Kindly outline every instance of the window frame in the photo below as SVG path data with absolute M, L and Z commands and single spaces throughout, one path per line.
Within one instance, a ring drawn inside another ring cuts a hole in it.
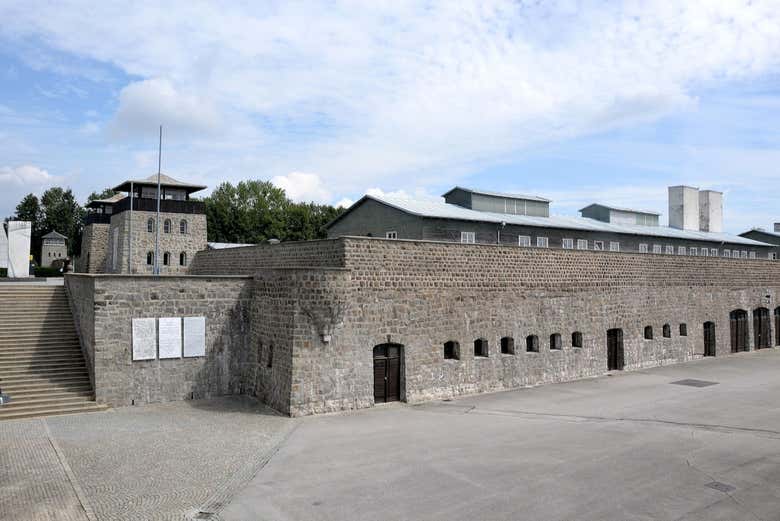
M 680 323 L 679 326 L 679 336 L 687 336 L 687 323 Z
M 578 331 L 574 331 L 573 333 L 572 331 L 572 337 L 571 341 L 573 349 L 574 348 L 583 348 L 583 336 L 582 332 Z
M 397 232 L 395 231 L 386 231 L 385 234 L 385 238 L 388 239 L 394 240 L 398 238 L 397 236 Z
M 181 219 L 179 224 L 179 228 L 180 234 L 185 235 L 189 234 L 188 233 L 188 221 L 185 219 Z
M 604 241 L 602 240 L 594 240 L 593 243 L 593 251 L 604 251 Z
M 149 251 L 147 252 L 146 261 L 146 265 L 149 266 L 153 266 L 154 264 L 154 253 L 153 251 Z
M 639 246 L 639 253 L 644 253 L 644 254 L 648 253 L 649 249 L 648 250 L 649 246 L 647 243 L 640 243 Z
M 561 245 L 562 249 L 574 249 L 574 239 L 572 238 L 562 238 L 561 243 Z
M 459 342 L 453 340 L 449 340 L 443 344 L 443 360 L 460 360 L 460 347 Z M 451 353 L 448 353 L 448 347 L 451 348 Z
M 500 353 L 506 355 L 515 355 L 515 345 L 514 338 L 510 336 L 505 336 L 500 338 Z
M 476 244 L 476 233 L 473 231 L 461 231 L 461 238 L 460 242 L 463 244 Z
M 576 249 L 579 250 L 588 250 L 588 240 L 586 239 L 577 239 L 576 242 Z
M 675 252 L 674 247 L 673 245 L 665 245 L 664 249 L 664 253 L 667 255 L 674 255 Z
M 652 253 L 655 254 L 662 254 L 663 249 L 663 245 L 659 244 L 653 244 L 652 249 Z
M 481 337 L 474 340 L 474 358 L 489 358 L 489 344 L 487 338 Z
M 531 353 L 539 353 L 539 343 L 537 335 L 528 335 L 526 338 L 526 352 Z
M 521 247 L 531 247 L 531 236 L 525 235 L 519 235 L 518 238 L 518 246 Z
M 147 221 L 147 232 L 150 233 L 154 233 L 155 229 L 155 222 L 154 218 L 149 218 Z
M 692 246 L 688 248 L 689 256 L 698 256 L 698 247 Z
M 179 257 L 179 265 L 182 266 L 187 266 L 187 252 L 185 251 L 181 251 Z
M 662 336 L 665 338 L 671 338 L 671 327 L 669 323 L 667 323 L 662 325 Z
M 620 245 L 619 241 L 609 241 L 609 251 L 612 252 L 619 252 L 620 250 Z
M 654 336 L 653 327 L 652 325 L 647 325 L 644 327 L 643 338 L 645 340 L 653 340 Z
M 551 351 L 559 351 L 563 350 L 562 338 L 560 333 L 554 333 L 550 335 L 550 342 L 549 347 Z
M 541 248 L 548 248 L 549 246 L 549 238 L 545 236 L 537 236 L 536 239 L 536 247 Z
M 172 233 L 171 232 L 172 224 L 170 219 L 164 219 L 163 233 L 168 234 Z

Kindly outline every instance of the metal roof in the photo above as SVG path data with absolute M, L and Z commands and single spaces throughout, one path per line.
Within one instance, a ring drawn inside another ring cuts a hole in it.
M 477 211 L 444 202 L 410 199 L 384 195 L 380 196 L 366 195 L 340 216 L 341 218 L 368 198 L 408 213 L 423 217 L 510 224 L 534 227 L 567 229 L 666 238 L 738 244 L 767 247 L 771 245 L 731 234 L 684 230 L 662 226 L 629 225 L 608 223 L 589 218 L 560 216 L 540 217 Z
M 648 210 L 634 209 L 610 205 L 599 203 L 593 203 L 577 211 L 581 212 L 585 211 L 585 210 L 594 206 L 605 208 L 611 210 L 633 213 L 637 213 L 651 215 L 660 216 L 660 213 L 654 211 Z
M 177 180 L 165 174 L 160 174 L 160 185 L 167 187 L 174 187 L 186 189 L 188 193 L 198 191 L 206 188 L 206 186 L 189 184 Z M 116 191 L 129 191 L 131 182 L 135 185 L 157 186 L 157 174 L 153 174 L 145 179 L 128 180 L 113 188 Z
M 550 203 L 552 200 L 537 196 L 514 193 L 506 193 L 487 191 L 456 186 L 441 196 L 444 197 L 456 190 L 460 190 L 481 195 L 527 200 Z
M 67 237 L 53 230 L 53 231 L 50 232 L 44 235 L 42 238 L 51 238 L 67 240 Z
M 754 228 L 752 229 L 747 231 L 740 234 L 740 236 L 744 236 L 743 235 L 751 232 L 755 232 L 765 234 L 773 237 L 780 238 L 780 233 L 759 228 Z
M 207 242 L 208 249 L 214 250 L 235 248 L 242 247 L 252 246 L 256 246 L 256 244 L 233 243 L 211 242 Z
M 97 199 L 89 202 L 85 207 L 95 207 L 101 204 L 114 204 L 128 196 L 124 194 L 119 193 L 105 199 Z

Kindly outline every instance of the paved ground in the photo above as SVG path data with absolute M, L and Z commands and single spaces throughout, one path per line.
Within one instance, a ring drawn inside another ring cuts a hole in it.
M 118 409 L 107 413 L 94 413 L 0 422 L 0 519 L 18 521 L 67 520 L 178 520 L 196 516 L 202 510 L 201 519 L 212 519 L 204 513 L 219 510 L 229 496 L 253 476 L 295 425 L 295 421 L 279 416 L 250 399 L 238 398 L 176 403 Z
M 357 412 L 292 420 L 278 416 L 249 399 L 222 399 L 119 409 L 111 412 L 0 422 L 0 519 L 69 521 L 203 519 L 228 521 L 285 520 L 519 520 L 780 520 L 780 349 L 532 389 L 412 406 L 393 404 Z M 672 384 L 684 378 L 718 383 L 704 388 Z
M 357 520 L 361 519 L 492 520 L 780 520 L 780 351 L 773 350 L 539 388 L 415 406 L 381 407 L 357 413 L 303 419 L 293 434 L 249 485 L 220 513 L 223 520 Z M 695 387 L 671 384 L 684 378 L 719 382 L 713 386 Z

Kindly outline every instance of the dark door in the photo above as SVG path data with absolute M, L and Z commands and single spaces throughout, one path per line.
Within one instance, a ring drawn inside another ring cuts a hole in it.
M 624 359 L 623 336 L 622 329 L 611 329 L 607 331 L 608 370 L 622 370 L 624 367 Z
M 770 323 L 769 310 L 766 308 L 758 308 L 753 311 L 754 331 L 754 341 L 755 349 L 770 348 Z
M 780 307 L 774 308 L 775 328 L 775 345 L 780 347 Z
M 716 347 L 715 324 L 712 322 L 704 322 L 704 356 L 716 356 Z
M 373 351 L 374 361 L 374 393 L 375 403 L 381 403 L 400 400 L 400 366 L 402 346 L 397 344 L 384 344 L 374 347 Z
M 747 312 L 744 310 L 735 310 L 730 313 L 730 323 L 731 351 L 733 352 L 748 351 L 748 323 Z

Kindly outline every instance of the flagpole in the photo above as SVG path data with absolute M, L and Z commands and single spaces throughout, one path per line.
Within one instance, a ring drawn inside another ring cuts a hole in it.
M 154 275 L 160 275 L 159 245 L 160 235 L 160 210 L 161 188 L 161 152 L 162 130 L 162 125 L 160 125 L 159 137 L 158 160 L 157 189 L 156 225 L 156 236 L 154 261 Z

